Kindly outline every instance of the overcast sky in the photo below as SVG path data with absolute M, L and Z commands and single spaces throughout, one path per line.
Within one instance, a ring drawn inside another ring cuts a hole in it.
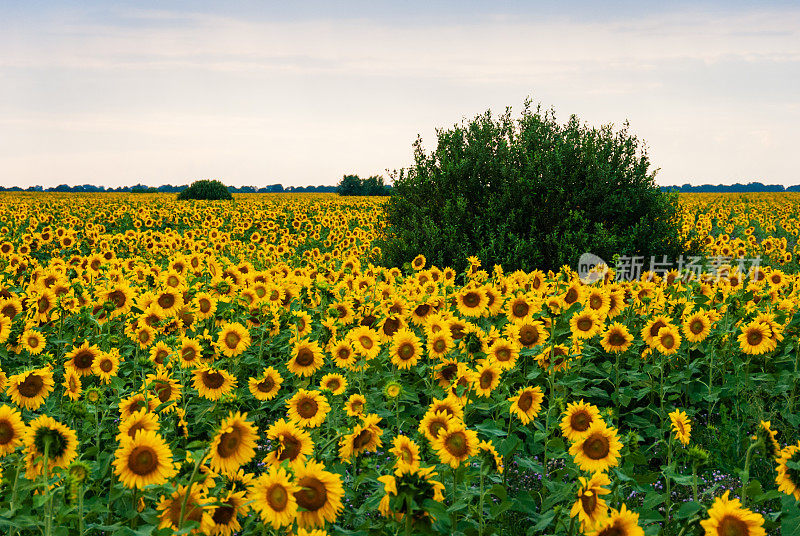
M 528 2 L 413 1 L 313 2 L 291 7 L 288 2 L 210 2 L 140 2 L 68 1 L 0 2 L 0 186 L 98 184 L 103 186 L 185 184 L 199 178 L 217 178 L 233 186 L 336 184 L 344 173 L 375 174 L 412 164 L 412 143 L 419 133 L 429 149 L 435 142 L 435 128 L 449 126 L 489 109 L 501 113 L 507 105 L 519 112 L 526 97 L 555 109 L 562 123 L 573 113 L 591 125 L 631 123 L 631 131 L 646 141 L 660 184 L 750 182 L 800 184 L 796 160 L 800 120 L 800 7 L 797 2 L 559 2 L 557 7 Z

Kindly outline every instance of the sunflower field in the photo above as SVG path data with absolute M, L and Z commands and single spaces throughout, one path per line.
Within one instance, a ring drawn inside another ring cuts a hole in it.
M 373 264 L 380 252 L 373 245 L 384 227 L 380 199 L 297 194 L 236 194 L 233 202 L 183 202 L 162 194 L 0 194 L 0 532 L 11 535 L 395 535 L 402 534 L 647 536 L 800 534 L 800 280 L 795 265 L 800 229 L 800 195 L 683 195 L 684 231 L 718 261 L 713 272 L 647 272 L 628 282 L 610 270 L 588 285 L 568 266 L 556 272 L 509 273 L 471 257 L 466 272 L 428 265 L 423 256 L 398 269 Z M 761 255 L 762 265 L 742 272 L 735 259 Z

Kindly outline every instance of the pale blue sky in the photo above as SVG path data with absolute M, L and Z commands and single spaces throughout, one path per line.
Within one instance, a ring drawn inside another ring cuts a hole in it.
M 101 184 L 105 186 L 183 184 L 199 178 L 219 178 L 232 185 L 286 185 L 335 184 L 344 173 L 377 174 L 412 163 L 412 143 L 419 132 L 429 148 L 435 143 L 435 130 L 487 110 L 520 109 L 526 96 L 556 110 L 561 121 L 573 113 L 592 125 L 630 121 L 633 132 L 646 141 L 660 184 L 749 182 L 800 184 L 794 157 L 800 134 L 800 9 L 798 2 L 558 2 L 308 2 L 297 6 L 265 2 L 102 2 L 0 2 L 0 185 Z

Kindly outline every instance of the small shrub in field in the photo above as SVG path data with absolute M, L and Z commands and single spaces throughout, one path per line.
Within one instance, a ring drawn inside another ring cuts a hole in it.
M 462 268 L 471 254 L 490 264 L 500 264 L 508 270 L 557 269 L 566 263 L 574 266 L 581 254 L 589 251 L 609 261 L 615 255 L 678 256 L 682 249 L 677 196 L 661 192 L 655 182 L 646 150 L 628 130 L 627 123 L 616 133 L 609 124 L 598 129 L 585 126 L 573 115 L 564 125 L 557 122 L 553 110 L 532 109 L 528 100 L 520 118 L 512 119 L 510 109 L 496 119 L 489 111 L 452 128 L 437 130 L 437 146 L 428 154 L 419 138 L 414 144 L 414 165 L 395 174 L 393 194 L 386 206 L 388 227 L 380 244 L 384 264 L 398 266 L 421 254 L 434 264 Z
M 232 194 L 228 190 L 226 186 L 219 181 L 215 180 L 201 180 L 193 182 L 186 190 L 179 193 L 178 200 L 187 200 L 191 199 L 198 200 L 233 200 Z

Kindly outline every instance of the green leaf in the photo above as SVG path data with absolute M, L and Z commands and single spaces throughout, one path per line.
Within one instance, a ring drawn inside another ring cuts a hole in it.
M 694 514 L 702 510 L 703 510 L 703 505 L 697 502 L 690 501 L 682 504 L 677 513 L 676 514 L 677 519 L 686 519 L 690 517 Z

